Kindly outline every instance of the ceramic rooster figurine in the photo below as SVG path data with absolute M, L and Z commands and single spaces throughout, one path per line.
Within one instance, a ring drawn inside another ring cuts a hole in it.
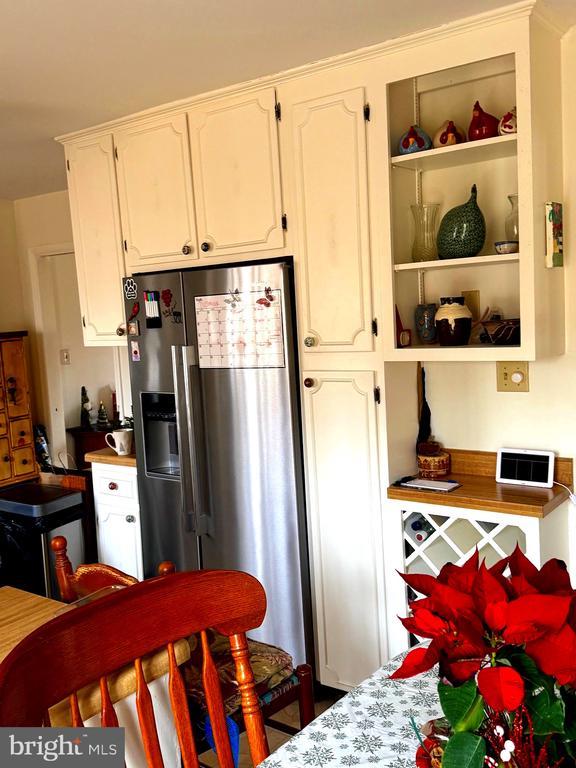
M 473 108 L 473 115 L 468 132 L 468 137 L 470 141 L 485 139 L 498 136 L 499 123 L 499 119 L 483 110 L 478 101 L 476 101 Z
M 399 144 L 399 154 L 409 154 L 430 149 L 432 146 L 432 141 L 426 132 L 417 125 L 412 125 L 408 131 L 402 135 Z
M 465 141 L 465 134 L 451 119 L 443 123 L 434 136 L 433 144 L 435 148 L 439 148 L 461 143 Z

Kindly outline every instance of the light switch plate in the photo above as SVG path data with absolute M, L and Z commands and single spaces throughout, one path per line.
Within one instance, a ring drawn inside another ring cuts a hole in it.
M 69 349 L 61 349 L 60 352 L 60 361 L 61 365 L 70 365 L 71 362 L 70 357 L 70 353 Z
M 506 362 L 496 362 L 497 370 L 497 391 L 506 392 L 529 392 L 529 363 L 516 361 Z

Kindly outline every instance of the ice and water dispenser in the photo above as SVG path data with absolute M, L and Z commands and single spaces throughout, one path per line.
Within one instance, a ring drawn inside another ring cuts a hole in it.
M 178 447 L 175 395 L 168 393 L 141 393 L 142 405 L 143 432 L 146 473 L 150 475 L 180 477 L 180 461 Z

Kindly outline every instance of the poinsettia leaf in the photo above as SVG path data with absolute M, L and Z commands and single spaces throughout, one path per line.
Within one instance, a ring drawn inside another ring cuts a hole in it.
M 489 572 L 484 563 L 482 563 L 474 581 L 472 591 L 472 595 L 477 608 L 481 615 L 484 613 L 485 609 L 489 604 L 495 603 L 508 602 L 508 594 L 496 577 Z
M 416 592 L 424 595 L 429 596 L 432 592 L 436 583 L 436 578 L 427 574 L 408 574 L 399 572 L 399 574 L 404 581 Z
M 546 594 L 562 594 L 571 595 L 573 591 L 567 567 L 564 561 L 555 558 L 546 562 L 540 571 L 536 579 L 535 584 L 540 592 Z
M 467 614 L 474 615 L 475 609 L 473 598 L 468 592 L 463 592 L 441 583 L 437 582 L 430 598 L 432 610 L 436 613 L 456 620 L 461 619 L 463 614 Z
M 488 705 L 497 712 L 516 710 L 524 702 L 525 690 L 524 681 L 518 672 L 514 668 L 503 666 L 485 667 L 478 672 L 477 682 L 479 690 Z
M 509 582 L 512 589 L 516 597 L 519 597 L 526 594 L 537 594 L 539 590 L 528 581 L 524 575 L 520 574 L 519 575 L 511 576 Z
M 418 647 L 414 649 L 407 655 L 402 664 L 394 673 L 390 675 L 390 679 L 404 679 L 428 670 L 432 668 L 438 660 L 438 656 L 435 648 L 432 644 L 427 648 Z
M 410 632 L 421 637 L 432 638 L 436 637 L 444 633 L 447 628 L 447 624 L 445 620 L 428 610 L 416 607 L 413 611 L 413 615 L 407 618 L 401 619 L 402 624 Z
M 491 629 L 496 631 L 501 630 L 505 627 L 507 619 L 507 603 L 503 601 L 489 603 L 484 610 L 484 618 L 487 624 Z
M 442 658 L 440 662 L 440 671 L 446 678 L 456 685 L 458 685 L 474 677 L 480 668 L 484 658 L 473 659 L 469 660 L 451 661 Z
M 517 544 L 513 552 L 508 559 L 510 570 L 512 576 L 522 575 L 531 583 L 533 584 L 538 575 L 538 570 L 525 555 Z
M 527 700 L 538 691 L 542 690 L 546 690 L 550 696 L 554 695 L 555 687 L 554 679 L 549 675 L 542 672 L 538 667 L 534 660 L 523 651 L 519 650 L 506 650 L 506 659 L 499 655 L 497 660 L 499 664 L 506 664 L 507 661 L 520 674 L 524 681 L 527 694 Z
M 486 745 L 484 739 L 478 735 L 467 732 L 463 732 L 454 734 L 447 743 L 442 762 L 442 768 L 482 768 L 486 754 Z
M 454 727 L 465 718 L 473 704 L 478 694 L 478 689 L 475 681 L 469 681 L 461 685 L 457 686 L 448 685 L 441 682 L 438 683 L 438 693 L 441 706 L 444 713 L 450 724 Z
M 545 736 L 554 733 L 564 733 L 565 723 L 565 706 L 563 700 L 553 695 L 552 696 L 545 690 L 543 690 L 535 696 L 527 697 L 526 702 L 527 708 L 531 716 L 534 735 L 541 736 Z
M 576 685 L 576 634 L 571 626 L 565 625 L 557 633 L 550 633 L 539 639 L 526 643 L 526 652 L 544 673 L 553 676 L 560 685 L 569 684 Z
M 529 594 L 518 598 L 508 603 L 507 610 L 506 627 L 503 633 L 504 639 L 508 642 L 514 644 L 521 644 L 538 638 L 547 633 L 559 630 L 567 619 L 571 601 L 569 596 Z

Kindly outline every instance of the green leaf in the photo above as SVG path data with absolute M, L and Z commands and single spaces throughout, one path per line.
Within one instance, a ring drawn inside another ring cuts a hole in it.
M 509 656 L 512 665 L 521 675 L 525 681 L 526 691 L 525 703 L 532 719 L 534 734 L 538 736 L 543 736 L 555 733 L 564 733 L 565 727 L 565 705 L 557 690 L 554 679 L 540 671 L 534 661 L 523 651 Z
M 484 764 L 484 759 L 486 755 L 486 745 L 484 739 L 474 734 L 467 732 L 456 733 L 447 743 L 442 762 L 442 768 L 482 768 Z
M 438 692 L 443 712 L 455 731 L 467 731 L 476 729 L 483 720 L 484 712 L 483 698 L 479 695 L 475 681 L 471 680 L 459 686 L 455 687 L 441 683 L 438 684 Z

